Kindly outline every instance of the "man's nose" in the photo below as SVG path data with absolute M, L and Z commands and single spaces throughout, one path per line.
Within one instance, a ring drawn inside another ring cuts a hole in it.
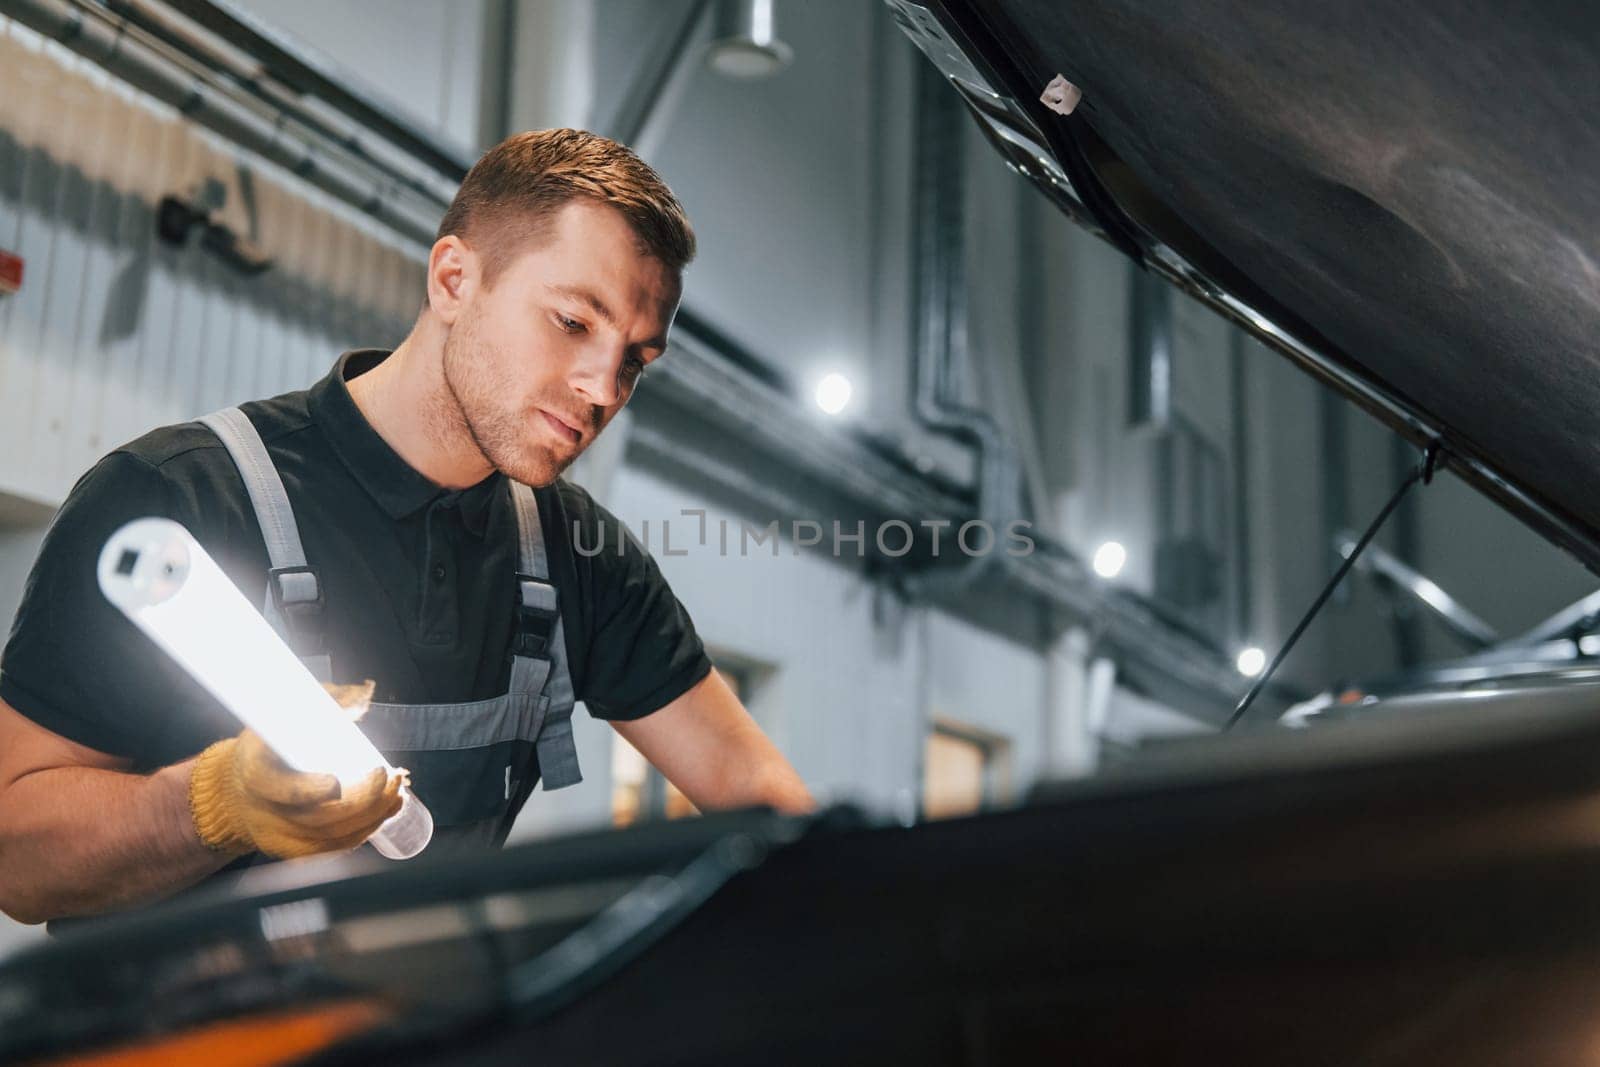
M 623 357 L 620 351 L 595 351 L 580 357 L 569 376 L 569 384 L 576 394 L 585 401 L 603 407 L 608 407 L 616 403 L 620 397 L 620 369 Z

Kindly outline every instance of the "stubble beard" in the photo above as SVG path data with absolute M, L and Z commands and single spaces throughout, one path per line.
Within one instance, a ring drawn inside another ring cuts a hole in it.
M 529 430 L 524 414 L 500 406 L 504 397 L 521 395 L 516 389 L 486 368 L 506 362 L 494 359 L 478 335 L 471 311 L 454 323 L 443 343 L 443 378 L 451 401 L 447 419 L 458 433 L 464 433 L 483 456 L 498 471 L 511 479 L 537 488 L 552 484 L 577 456 L 559 455 L 544 445 L 528 440 Z

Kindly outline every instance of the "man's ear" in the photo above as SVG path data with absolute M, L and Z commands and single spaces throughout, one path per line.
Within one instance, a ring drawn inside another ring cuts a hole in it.
M 476 289 L 480 275 L 478 255 L 457 235 L 448 235 L 436 241 L 430 252 L 427 270 L 427 289 L 429 306 L 445 325 L 453 325 L 466 301 L 470 299 Z

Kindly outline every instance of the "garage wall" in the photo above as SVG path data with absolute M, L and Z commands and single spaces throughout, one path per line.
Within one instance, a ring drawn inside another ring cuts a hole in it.
M 0 68 L 17 92 L 39 103 L 0 119 L 0 244 L 24 256 L 26 275 L 21 292 L 0 300 L 0 490 L 55 505 L 81 473 L 106 451 L 157 424 L 188 418 L 235 401 L 301 387 L 323 374 L 341 348 L 361 336 L 397 341 L 413 316 L 421 278 L 398 243 L 283 173 L 228 148 L 171 111 L 134 94 L 86 63 L 14 26 L 0 38 Z M 156 203 L 166 194 L 205 204 L 240 235 L 258 244 L 274 265 L 260 277 L 246 277 L 196 247 L 172 247 L 156 238 Z
M 0 500 L 11 500 L 17 528 L 36 527 L 98 456 L 157 425 L 189 418 L 237 401 L 302 387 L 321 375 L 341 350 L 356 343 L 395 342 L 409 326 L 421 282 L 413 250 L 281 171 L 243 155 L 87 63 L 0 19 L 0 97 L 33 100 L 36 106 L 0 114 L 0 244 L 25 258 L 25 283 L 18 293 L 0 299 Z M 261 277 L 247 279 L 195 247 L 173 248 L 155 238 L 155 205 L 168 193 L 205 203 L 234 231 L 258 243 L 275 265 Z M 0 562 L 0 614 L 9 620 L 29 557 L 8 551 Z

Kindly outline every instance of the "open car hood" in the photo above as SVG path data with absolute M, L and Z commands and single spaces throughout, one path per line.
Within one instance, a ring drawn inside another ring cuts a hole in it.
M 1251 5 L 1195 0 L 888 0 L 907 33 L 952 81 L 1001 152 L 1069 215 L 1270 343 L 1420 445 L 1438 441 L 1443 463 L 1599 572 L 1600 561 L 1600 197 L 1600 11 L 1578 4 L 1517 5 L 1426 0 L 1374 9 L 1299 0 Z M 1061 115 L 1039 100 L 1058 73 L 1083 91 L 1075 111 Z

